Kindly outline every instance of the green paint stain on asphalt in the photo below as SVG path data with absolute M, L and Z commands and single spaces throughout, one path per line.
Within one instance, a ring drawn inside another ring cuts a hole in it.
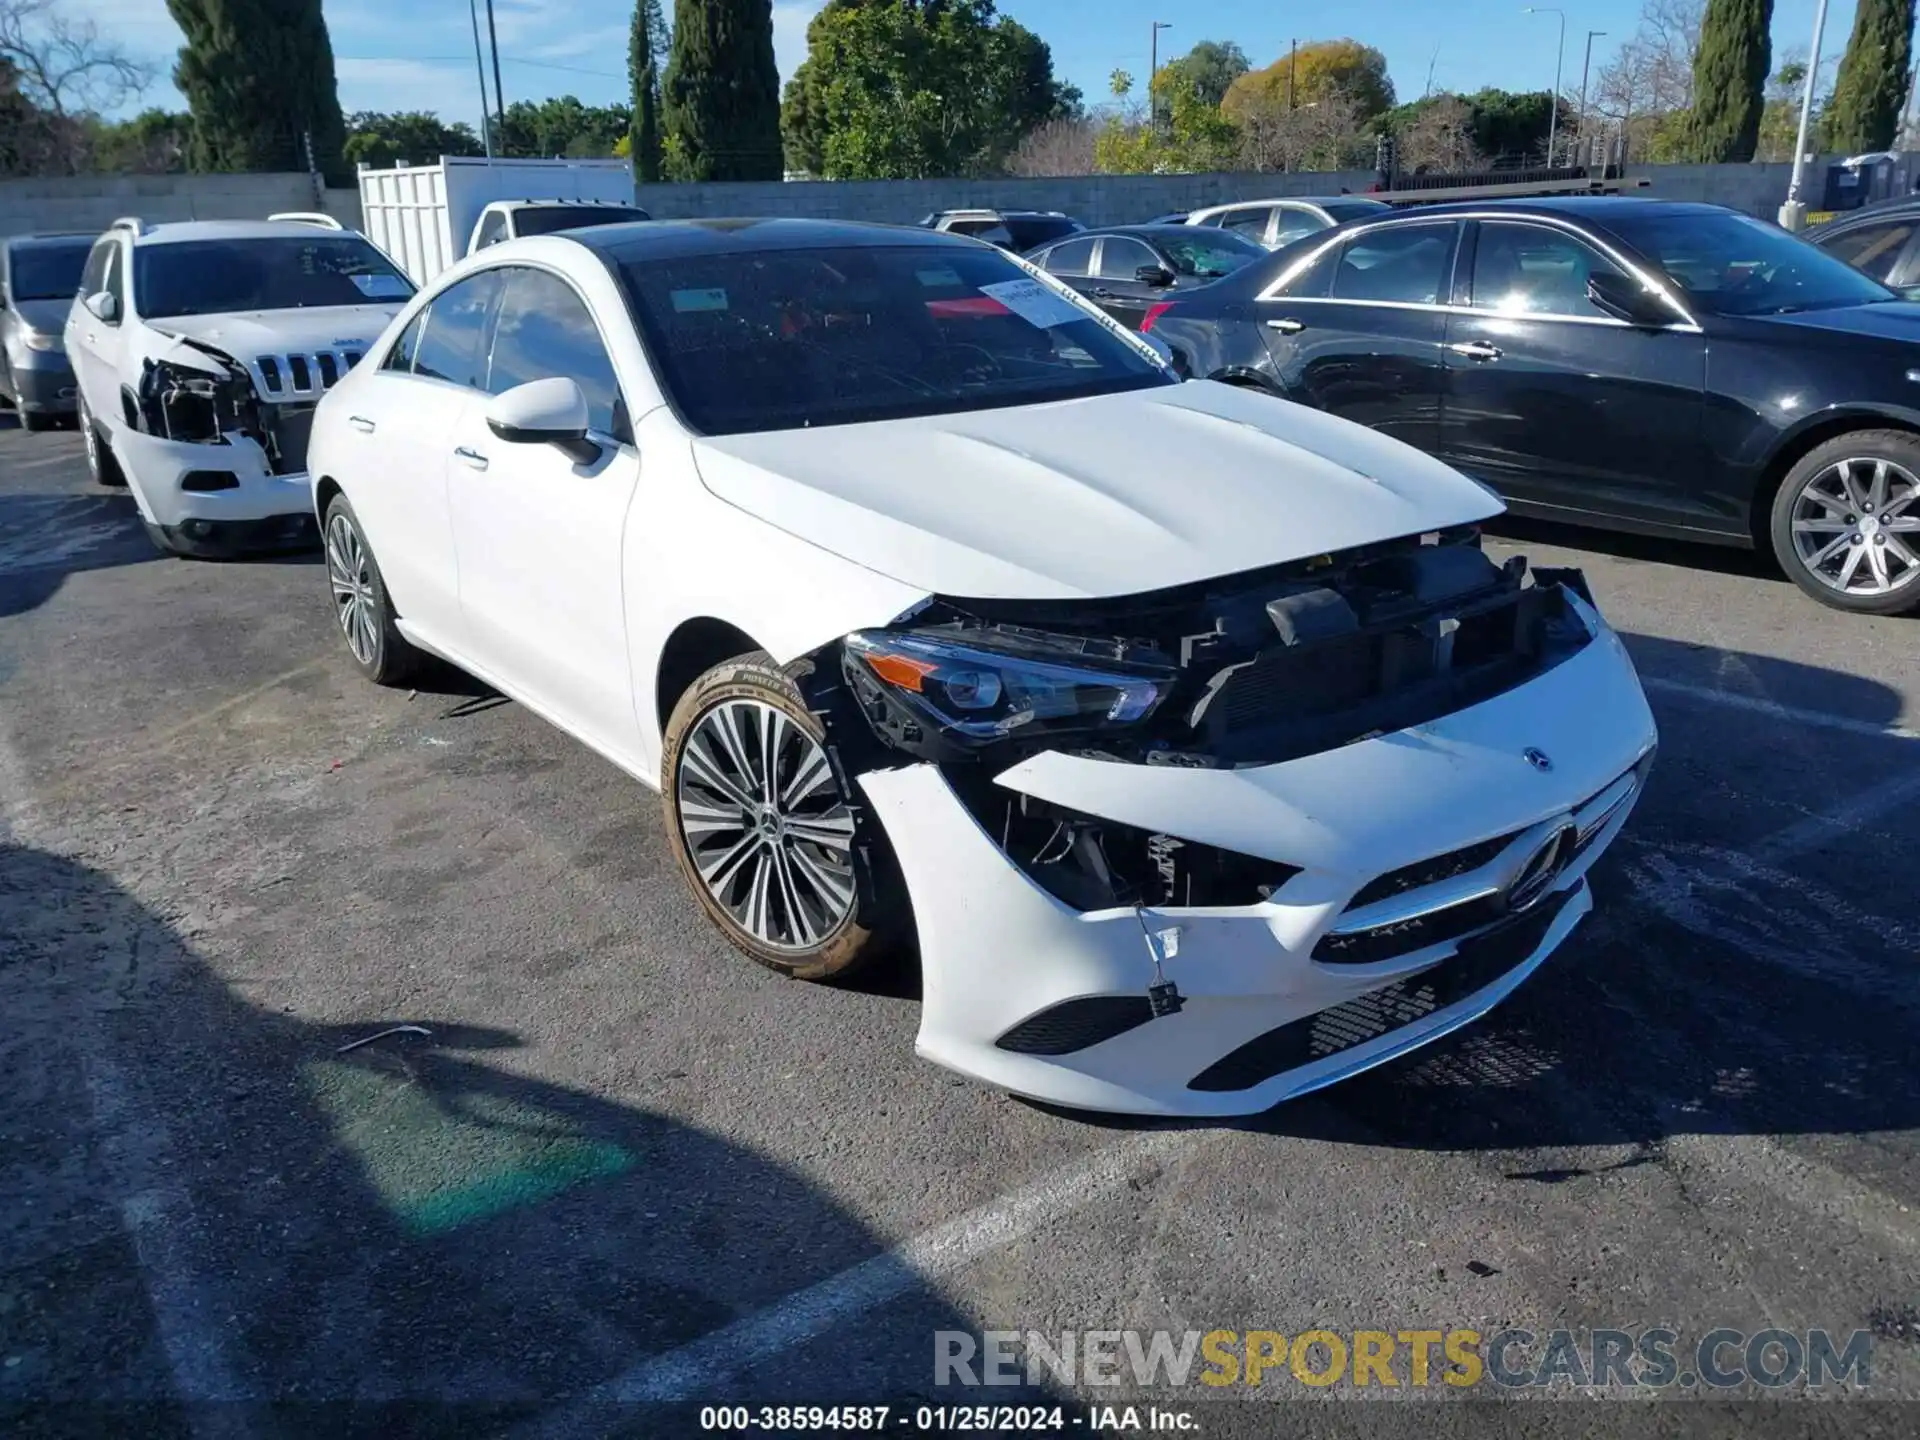
M 404 1077 L 337 1062 L 316 1062 L 303 1068 L 303 1078 L 332 1124 L 338 1141 L 355 1155 L 373 1189 L 407 1229 L 421 1235 L 438 1234 L 553 1197 L 580 1183 L 622 1173 L 638 1162 L 626 1148 L 585 1135 L 566 1117 L 490 1094 L 466 1091 L 440 1095 Z

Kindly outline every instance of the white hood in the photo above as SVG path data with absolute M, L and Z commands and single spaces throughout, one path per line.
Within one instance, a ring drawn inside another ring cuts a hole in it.
M 701 478 L 713 493 L 766 521 L 866 568 L 932 593 L 975 598 L 1077 598 L 1142 593 L 1487 518 L 1503 508 L 1491 492 L 1423 453 L 1361 426 L 1261 394 L 1211 381 L 1064 402 L 867 424 L 696 439 Z
M 153 331 L 181 336 L 216 348 L 245 363 L 260 355 L 311 354 L 328 350 L 366 350 L 383 332 L 392 318 L 404 307 L 405 301 L 338 307 L 276 309 L 267 311 L 160 318 L 150 322 Z

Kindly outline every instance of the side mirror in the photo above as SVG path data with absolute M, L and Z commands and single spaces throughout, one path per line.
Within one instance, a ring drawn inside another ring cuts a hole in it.
M 1629 277 L 1611 272 L 1597 272 L 1589 276 L 1586 296 L 1598 308 L 1608 315 L 1637 326 L 1662 327 L 1673 322 L 1677 318 L 1661 297 Z
M 116 296 L 106 290 L 84 297 L 83 304 L 86 310 L 97 319 L 108 324 L 117 324 L 119 320 L 119 304 Z
M 579 465 L 593 464 L 601 455 L 601 447 L 587 437 L 589 413 L 586 399 L 577 382 L 567 377 L 550 377 L 525 383 L 491 398 L 484 411 L 489 429 L 501 440 L 518 444 L 551 444 Z
M 1140 266 L 1136 271 L 1136 281 L 1141 284 L 1152 287 L 1160 288 L 1172 285 L 1175 279 L 1173 272 L 1161 265 Z

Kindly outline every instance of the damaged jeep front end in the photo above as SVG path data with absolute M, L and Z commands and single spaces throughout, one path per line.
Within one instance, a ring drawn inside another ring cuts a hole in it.
M 261 400 L 256 383 L 247 367 L 228 353 L 203 342 L 176 335 L 162 354 L 145 359 L 131 398 L 129 422 L 141 433 L 174 443 L 227 446 L 246 441 L 258 446 L 271 475 L 289 475 L 304 472 L 313 404 L 269 404 Z

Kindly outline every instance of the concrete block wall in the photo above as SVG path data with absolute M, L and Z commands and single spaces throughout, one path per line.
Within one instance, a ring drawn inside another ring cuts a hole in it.
M 256 219 L 277 211 L 309 211 L 315 208 L 314 188 L 307 174 L 272 173 L 201 175 L 97 175 L 0 181 L 0 236 L 36 231 L 101 231 L 115 218 L 134 215 L 151 222 L 197 219 Z

